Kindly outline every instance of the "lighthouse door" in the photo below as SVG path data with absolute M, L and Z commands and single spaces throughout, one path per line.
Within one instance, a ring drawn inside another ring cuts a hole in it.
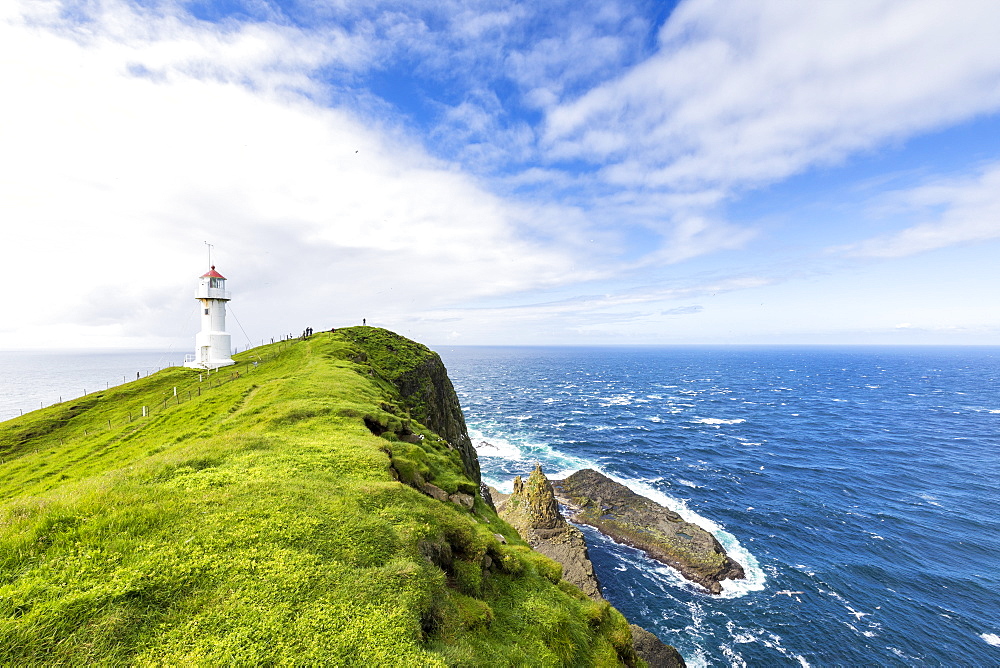
M 210 346 L 200 346 L 200 360 L 198 361 L 204 362 L 208 362 L 210 357 Z

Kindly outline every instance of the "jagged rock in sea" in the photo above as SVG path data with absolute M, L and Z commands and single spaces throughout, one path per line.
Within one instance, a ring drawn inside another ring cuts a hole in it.
M 560 512 L 553 488 L 538 463 L 526 481 L 516 476 L 512 495 L 504 494 L 493 488 L 489 490 L 498 513 L 536 550 L 563 565 L 563 579 L 575 585 L 593 600 L 604 601 L 582 532 L 567 522 Z M 652 668 L 683 668 L 686 664 L 677 649 L 665 643 L 652 633 L 631 623 L 632 640 L 638 655 Z
M 561 515 L 551 485 L 538 464 L 525 483 L 519 475 L 514 482 L 514 491 L 510 496 L 491 490 L 494 502 L 501 517 L 517 530 L 522 537 L 536 550 L 563 565 L 563 579 L 577 586 L 592 599 L 603 600 L 598 583 L 582 532 L 568 523 Z
M 703 586 L 715 595 L 721 593 L 721 581 L 727 579 L 741 579 L 745 577 L 743 567 L 731 558 L 711 533 L 691 523 L 685 521 L 676 513 L 591 469 L 583 469 L 562 480 L 553 480 L 552 485 L 558 499 L 571 510 L 571 520 L 593 526 L 616 541 L 641 549 L 649 556 L 675 568 L 686 578 Z

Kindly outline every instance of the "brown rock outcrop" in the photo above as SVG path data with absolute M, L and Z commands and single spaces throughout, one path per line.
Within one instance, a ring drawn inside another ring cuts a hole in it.
M 645 629 L 634 624 L 629 624 L 632 633 L 633 645 L 637 653 L 648 664 L 649 668 L 684 668 L 686 663 L 676 648 L 661 641 L 657 636 Z
M 650 557 L 674 567 L 686 578 L 705 587 L 713 594 L 721 593 L 721 580 L 745 578 L 743 567 L 729 556 L 712 534 L 698 526 L 685 521 L 676 513 L 591 469 L 584 469 L 573 474 L 564 480 L 551 482 L 560 501 L 574 511 L 571 516 L 574 521 L 591 525 L 618 542 L 643 550 Z
M 563 579 L 577 586 L 592 599 L 603 600 L 582 532 L 568 523 L 561 515 L 551 485 L 538 464 L 525 483 L 519 475 L 515 480 L 513 494 L 507 495 L 491 490 L 494 502 L 501 517 L 515 528 L 532 548 L 563 565 Z

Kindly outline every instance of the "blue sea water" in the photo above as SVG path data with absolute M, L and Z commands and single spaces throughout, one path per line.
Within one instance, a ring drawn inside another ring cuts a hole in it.
M 586 466 L 597 469 L 712 531 L 748 572 L 747 581 L 727 583 L 723 596 L 713 597 L 637 551 L 584 528 L 604 595 L 629 618 L 678 648 L 691 666 L 779 666 L 784 665 L 999 666 L 1000 654 L 1000 348 L 698 348 L 440 348 L 465 411 L 487 482 L 509 492 L 513 476 L 527 474 L 538 461 L 550 477 L 561 477 Z
M 722 597 L 711 597 L 669 569 L 584 527 L 605 596 L 629 618 L 679 648 L 691 666 L 874 665 L 897 666 L 1000 666 L 1000 348 L 461 348 L 439 348 L 462 402 L 487 483 L 509 491 L 513 476 L 527 474 L 539 461 L 552 478 L 586 467 L 596 468 L 710 529 L 747 570 L 748 580 L 728 583 Z M 122 353 L 0 353 L 0 420 L 128 380 L 180 362 L 184 354 L 153 352 Z

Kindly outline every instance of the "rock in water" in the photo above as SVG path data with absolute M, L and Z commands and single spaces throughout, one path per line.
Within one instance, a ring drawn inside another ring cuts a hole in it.
M 514 483 L 514 490 L 511 495 L 493 494 L 493 500 L 501 517 L 515 528 L 532 548 L 563 565 L 563 579 L 575 585 L 594 600 L 603 600 L 594 570 L 588 554 L 586 543 L 581 531 L 567 522 L 560 513 L 552 487 L 538 464 L 525 483 L 518 475 Z
M 686 664 L 683 658 L 676 648 L 661 641 L 657 636 L 643 628 L 631 623 L 630 628 L 632 633 L 633 645 L 637 653 L 648 664 L 649 668 L 685 668 Z
M 571 517 L 574 521 L 591 525 L 616 541 L 641 549 L 650 556 L 677 569 L 684 577 L 705 587 L 713 594 L 721 593 L 721 580 L 745 578 L 743 567 L 730 557 L 712 534 L 698 526 L 684 521 L 678 514 L 591 469 L 583 469 L 560 481 L 552 481 L 556 495 L 573 513 Z

